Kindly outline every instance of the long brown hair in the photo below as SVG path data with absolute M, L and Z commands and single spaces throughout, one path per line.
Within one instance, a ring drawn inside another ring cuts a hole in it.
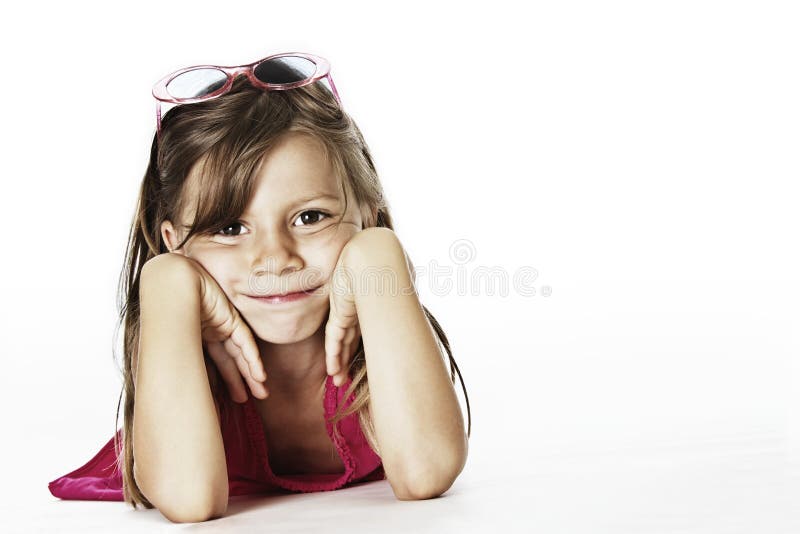
M 242 76 L 234 84 L 230 92 L 218 98 L 172 108 L 163 116 L 160 139 L 154 136 L 148 165 L 140 187 L 138 201 L 130 230 L 123 269 L 120 275 L 118 297 L 119 319 L 117 330 L 124 324 L 123 355 L 123 385 L 117 408 L 117 428 L 121 403 L 124 395 L 124 425 L 115 445 L 122 475 L 124 500 L 136 508 L 138 503 L 149 509 L 154 507 L 141 492 L 134 479 L 132 436 L 139 329 L 139 283 L 142 266 L 155 256 L 169 251 L 161 237 L 161 224 L 163 220 L 178 221 L 186 200 L 180 193 L 190 170 L 197 162 L 202 168 L 194 221 L 179 248 L 193 236 L 219 227 L 242 214 L 250 198 L 259 162 L 282 135 L 291 132 L 305 133 L 318 140 L 339 181 L 346 207 L 349 192 L 360 205 L 367 206 L 378 215 L 364 225 L 393 228 L 392 218 L 368 147 L 358 127 L 320 82 L 286 91 L 262 91 L 254 87 Z M 379 454 L 368 403 L 369 391 L 363 343 L 348 366 L 352 382 L 345 394 L 346 399 L 355 391 L 353 403 L 344 412 L 341 406 L 330 420 L 332 424 L 357 411 L 362 430 L 373 448 Z M 467 391 L 443 328 L 424 305 L 424 311 L 449 357 L 451 382 L 455 385 L 455 372 L 459 374 L 468 410 L 468 438 L 471 431 L 471 416 Z M 206 356 L 210 387 L 215 399 L 221 399 L 221 377 Z M 227 403 L 218 402 L 222 413 Z

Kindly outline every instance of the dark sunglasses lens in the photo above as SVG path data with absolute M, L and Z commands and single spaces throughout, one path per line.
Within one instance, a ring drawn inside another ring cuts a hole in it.
M 311 77 L 316 71 L 316 65 L 312 60 L 297 56 L 284 56 L 278 58 L 270 59 L 259 64 L 255 67 L 254 72 L 255 76 L 262 82 L 272 84 L 287 84 L 307 79 Z
M 227 80 L 227 75 L 220 70 L 212 68 L 202 68 L 188 71 L 171 80 L 167 85 L 167 89 L 172 97 L 181 99 L 201 97 L 214 92 L 223 86 Z

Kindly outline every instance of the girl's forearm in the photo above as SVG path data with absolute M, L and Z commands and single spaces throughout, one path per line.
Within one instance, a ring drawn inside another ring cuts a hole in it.
M 202 352 L 199 281 L 187 265 L 163 265 L 171 259 L 164 254 L 163 262 L 160 256 L 145 264 L 140 281 L 140 332 L 138 366 L 135 372 L 134 446 L 135 478 L 145 496 L 169 519 L 176 522 L 201 521 L 223 514 L 228 502 L 228 481 L 223 441 Z
M 390 229 L 376 228 L 359 235 L 351 248 L 348 244 L 346 265 L 351 272 L 359 323 L 363 340 L 370 391 L 370 409 L 385 471 L 396 494 L 416 498 L 427 498 L 439 495 L 448 489 L 466 464 L 467 442 L 462 413 L 435 332 L 427 319 L 414 287 L 406 255 L 396 235 Z

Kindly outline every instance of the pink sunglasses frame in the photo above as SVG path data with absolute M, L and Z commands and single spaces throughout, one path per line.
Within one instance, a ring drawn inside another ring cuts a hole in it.
M 253 86 L 266 90 L 286 90 L 304 86 L 326 78 L 337 102 L 341 107 L 341 100 L 330 73 L 330 63 L 324 58 L 312 54 L 296 52 L 286 52 L 268 56 L 249 64 L 237 66 L 197 65 L 181 69 L 170 74 L 161 79 L 153 86 L 152 95 L 156 99 L 157 115 L 157 134 L 160 139 L 161 123 L 161 103 L 188 104 L 208 100 L 221 96 L 230 90 L 236 77 L 243 73 Z M 227 79 L 224 85 L 215 91 L 204 96 L 191 98 L 177 98 L 170 96 L 166 86 L 176 77 L 190 70 L 209 68 L 219 70 L 226 74 Z M 254 74 L 254 69 L 265 61 L 287 56 L 294 56 L 304 58 L 314 63 L 316 68 L 314 74 L 308 78 L 295 82 L 280 84 L 271 84 L 260 81 Z

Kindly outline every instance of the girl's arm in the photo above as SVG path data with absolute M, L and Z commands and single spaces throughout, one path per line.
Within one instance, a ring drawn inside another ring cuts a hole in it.
M 187 264 L 170 254 L 163 254 L 147 262 L 142 269 L 140 284 L 140 333 L 138 367 L 134 378 L 136 386 L 133 430 L 135 480 L 146 497 L 168 519 L 174 522 L 198 522 L 222 515 L 228 507 L 228 481 L 223 439 L 202 350 L 200 293 L 198 278 Z
M 344 246 L 342 261 L 351 275 L 359 326 L 363 340 L 370 391 L 370 409 L 386 475 L 397 497 L 401 499 L 424 499 L 440 495 L 450 487 L 466 463 L 468 445 L 462 413 L 436 335 L 425 314 L 415 290 L 406 254 L 396 234 L 389 228 L 374 227 L 359 232 Z

